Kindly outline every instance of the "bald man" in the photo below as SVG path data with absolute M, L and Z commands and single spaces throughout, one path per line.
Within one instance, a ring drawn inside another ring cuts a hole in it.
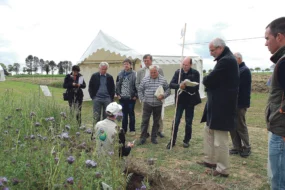
M 199 92 L 199 85 L 192 87 L 186 86 L 185 82 L 183 81 L 186 79 L 191 80 L 189 81 L 200 83 L 200 73 L 196 70 L 192 68 L 192 60 L 190 57 L 186 57 L 183 61 L 182 63 L 182 67 L 180 81 L 179 83 L 179 77 L 180 69 L 177 70 L 174 75 L 170 83 L 170 88 L 175 89 L 175 100 L 176 102 L 177 91 L 179 88 L 181 93 L 179 94 L 178 99 L 177 109 L 176 111 L 174 131 L 172 145 L 173 146 L 175 145 L 177 136 L 178 129 L 180 122 L 182 116 L 185 109 L 185 123 L 186 121 L 185 130 L 185 134 L 183 142 L 183 146 L 184 148 L 188 148 L 192 135 L 192 122 L 194 115 L 194 108 L 197 104 L 201 103 L 201 100 Z M 171 144 L 171 139 L 166 148 L 170 150 Z

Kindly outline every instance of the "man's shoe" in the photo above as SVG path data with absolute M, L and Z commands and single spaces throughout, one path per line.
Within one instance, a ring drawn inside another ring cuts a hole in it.
M 250 148 L 246 148 L 244 149 L 240 152 L 240 156 L 246 158 L 244 157 L 248 157 L 251 153 L 251 149 Z
M 239 154 L 240 152 L 240 150 L 238 149 L 234 149 L 234 148 L 230 150 L 229 149 L 229 154 L 232 155 Z
M 171 145 L 171 142 L 169 142 L 166 147 L 166 149 L 170 149 Z M 174 142 L 172 145 L 172 149 L 175 145 L 175 144 Z
M 183 146 L 184 148 L 188 148 L 190 145 L 191 144 L 187 143 L 183 142 Z
M 164 138 L 165 137 L 163 133 L 162 132 L 158 132 L 157 134 L 160 138 Z
M 156 139 L 152 139 L 151 142 L 154 144 L 158 144 L 157 140 Z
M 230 174 L 225 174 L 221 173 L 216 170 L 212 171 L 213 170 L 207 170 L 204 172 L 208 175 L 212 175 L 216 177 L 217 176 L 224 177 L 228 177 L 229 175 Z
M 150 136 L 150 133 L 147 133 L 146 139 L 147 138 L 151 137 Z
M 142 145 L 145 144 L 146 140 L 147 139 L 141 139 L 138 144 L 138 145 Z
M 205 167 L 211 168 L 213 168 L 211 169 L 216 168 L 217 165 L 216 164 L 212 164 L 202 161 L 197 161 L 196 163 Z

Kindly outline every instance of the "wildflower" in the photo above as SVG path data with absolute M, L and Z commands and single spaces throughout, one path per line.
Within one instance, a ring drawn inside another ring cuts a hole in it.
M 73 177 L 69 177 L 67 180 L 67 183 L 73 185 L 74 184 L 74 180 Z
M 59 159 L 57 156 L 56 158 L 54 158 L 56 165 L 58 163 Z
M 36 136 L 40 139 L 42 139 L 42 136 L 39 134 Z
M 92 132 L 93 131 L 89 128 L 85 130 L 86 133 L 91 134 Z
M 69 137 L 69 136 L 67 132 L 65 132 L 61 134 L 61 138 L 65 140 L 70 138 Z
M 61 117 L 66 118 L 67 117 L 65 112 L 61 112 L 60 115 Z
M 15 131 L 17 135 L 19 133 L 19 129 L 17 129 Z
M 36 136 L 32 135 L 31 134 L 30 139 L 35 139 L 35 137 Z
M 20 181 L 18 179 L 14 178 L 13 180 L 12 178 L 12 183 L 13 185 L 17 185 Z
M 80 136 L 80 132 L 76 132 L 76 136 Z
M 38 122 L 35 122 L 34 126 L 37 127 L 41 126 L 42 125 Z
M 54 122 L 55 120 L 55 118 L 54 117 L 50 117 L 49 120 L 49 121 Z
M 9 190 L 9 188 L 7 187 L 5 187 L 1 190 Z
M 145 185 L 142 185 L 140 189 L 141 190 L 146 190 L 147 189 Z
M 100 172 L 95 172 L 95 177 L 97 178 L 101 178 L 102 176 Z
M 91 160 L 86 160 L 86 162 L 85 162 L 87 167 L 90 168 L 90 167 L 94 168 L 98 165 L 97 164 L 95 161 Z
M 65 125 L 65 128 L 68 130 L 70 130 L 70 125 Z
M 108 153 L 110 156 L 114 155 L 114 152 L 113 151 L 109 151 Z
M 31 112 L 30 115 L 31 118 L 35 116 L 36 116 L 35 112 Z
M 70 164 L 72 164 L 75 160 L 76 159 L 72 156 L 70 156 L 67 158 L 67 162 Z
M 23 109 L 20 108 L 16 108 L 16 111 L 21 111 Z
M 6 177 L 0 177 L 0 182 L 3 182 L 1 183 L 6 184 L 8 181 Z
M 47 139 L 47 137 L 43 137 L 42 140 L 46 141 Z
M 4 134 L 8 134 L 8 131 L 6 130 L 5 129 Z

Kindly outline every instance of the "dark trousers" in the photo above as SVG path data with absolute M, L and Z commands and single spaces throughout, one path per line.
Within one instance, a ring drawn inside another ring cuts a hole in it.
M 73 116 L 75 112 L 76 115 L 76 117 L 79 127 L 81 124 L 81 114 L 82 104 L 82 100 L 79 100 L 75 98 L 76 99 L 72 99 L 68 101 L 69 103 L 70 111 Z
M 103 99 L 103 100 L 96 98 L 94 98 L 93 101 L 93 110 L 94 118 L 95 122 L 97 122 L 101 121 L 101 116 L 103 111 L 103 117 L 102 121 L 103 120 L 107 117 L 106 112 L 106 107 L 111 103 L 111 99 L 109 98 Z
M 136 131 L 135 130 L 135 115 L 134 110 L 136 101 L 129 98 L 121 98 L 119 101 L 122 107 L 123 117 L 122 124 L 122 128 L 123 128 L 125 132 L 127 132 L 128 126 L 129 123 L 129 128 L 130 132 Z
M 153 114 L 153 123 L 151 135 L 151 139 L 156 139 L 158 130 L 159 128 L 159 121 L 161 117 L 162 104 L 161 106 L 156 106 L 154 107 L 146 103 L 144 103 L 143 110 L 142 120 L 141 129 L 141 137 L 142 139 L 146 139 L 147 137 L 147 133 L 149 121 L 152 114 Z
M 245 115 L 247 110 L 247 108 L 238 108 L 237 111 L 237 128 L 232 131 L 230 131 L 231 139 L 232 137 L 233 148 L 236 149 L 241 150 L 243 146 L 246 148 L 250 148 L 249 140 L 248 129 L 246 125 Z
M 186 121 L 185 130 L 185 134 L 183 142 L 188 144 L 191 139 L 192 135 L 192 123 L 194 115 L 194 106 L 190 106 L 186 104 L 178 104 L 177 107 L 176 115 L 175 120 L 174 132 L 173 137 L 173 144 L 175 144 L 177 137 L 178 130 L 181 118 L 185 109 L 185 123 Z

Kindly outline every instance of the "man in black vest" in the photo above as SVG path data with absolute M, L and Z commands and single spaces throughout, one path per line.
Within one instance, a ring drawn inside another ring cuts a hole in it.
M 180 69 L 177 70 L 174 75 L 170 83 L 170 88 L 175 89 L 175 100 L 176 102 L 177 90 L 180 89 L 180 93 L 178 97 L 177 109 L 176 111 L 174 131 L 172 145 L 173 146 L 175 145 L 177 136 L 178 129 L 180 122 L 182 116 L 185 109 L 185 123 L 186 121 L 185 130 L 185 134 L 183 142 L 183 146 L 184 148 L 188 148 L 189 147 L 189 143 L 192 135 L 192 123 L 194 115 L 194 108 L 197 104 L 201 103 L 201 100 L 199 92 L 199 85 L 192 87 L 188 86 L 187 87 L 185 82 L 183 81 L 186 79 L 191 80 L 189 81 L 200 83 L 200 73 L 196 70 L 191 68 L 192 66 L 192 61 L 191 57 L 187 57 L 182 61 L 181 77 L 179 82 L 179 77 Z M 166 148 L 170 150 L 171 144 L 171 139 Z
M 234 54 L 234 55 L 239 65 L 240 80 L 239 87 L 238 101 L 237 118 L 237 128 L 231 131 L 230 130 L 230 134 L 232 139 L 233 147 L 234 148 L 230 150 L 230 154 L 240 154 L 241 157 L 246 157 L 250 155 L 251 153 L 251 147 L 249 141 L 248 129 L 246 123 L 245 115 L 247 110 L 250 106 L 251 83 L 252 81 L 251 77 L 251 73 L 249 69 L 245 64 L 243 61 L 242 55 L 238 52 Z
M 268 131 L 272 132 L 271 138 L 269 140 L 269 160 L 272 173 L 271 185 L 271 189 L 274 190 L 285 189 L 285 103 L 284 99 L 285 85 L 285 23 L 285 17 L 281 17 L 272 21 L 266 28 L 265 37 L 266 41 L 265 46 L 267 46 L 269 51 L 273 54 L 270 60 L 276 65 L 273 72 L 269 93 L 268 103 L 266 110 L 266 117 L 267 127 Z

